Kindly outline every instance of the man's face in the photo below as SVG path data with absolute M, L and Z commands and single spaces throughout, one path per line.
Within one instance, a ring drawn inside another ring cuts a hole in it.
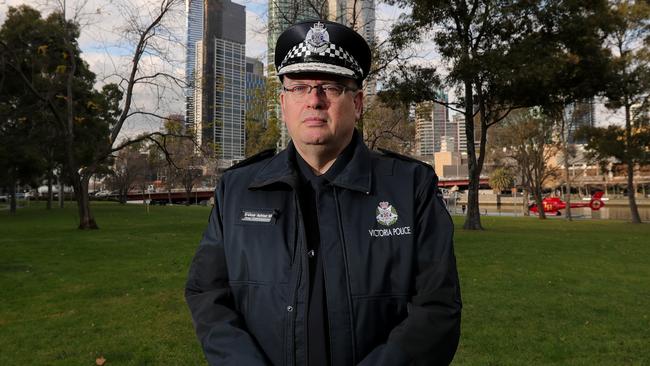
M 363 92 L 357 89 L 356 83 L 351 79 L 316 73 L 309 74 L 303 74 L 285 75 L 283 84 L 285 88 L 290 89 L 300 86 L 322 86 L 326 89 L 332 87 L 328 91 L 321 88 L 314 88 L 303 96 L 296 92 L 283 91 L 280 96 L 283 118 L 293 142 L 302 152 L 309 145 L 322 145 L 326 148 L 343 149 L 351 139 L 356 121 L 360 118 L 363 106 Z M 345 87 L 340 95 L 336 96 L 337 87 Z M 297 89 L 305 92 L 305 87 Z

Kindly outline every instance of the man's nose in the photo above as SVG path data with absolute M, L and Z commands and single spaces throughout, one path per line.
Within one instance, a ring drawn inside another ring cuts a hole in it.
M 313 108 L 321 108 L 325 106 L 327 102 L 326 96 L 324 91 L 319 87 L 313 87 L 311 91 L 306 95 L 306 101 L 309 106 Z

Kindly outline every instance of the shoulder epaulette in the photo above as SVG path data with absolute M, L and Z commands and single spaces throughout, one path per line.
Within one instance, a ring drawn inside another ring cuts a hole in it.
M 270 149 L 264 150 L 239 162 L 230 167 L 226 169 L 226 171 L 242 167 L 257 162 L 264 160 L 275 155 L 276 151 L 274 148 Z
M 427 163 L 409 156 L 403 155 L 386 149 L 380 148 L 377 149 L 385 155 L 388 156 L 402 160 L 418 163 L 427 167 L 431 169 L 433 169 L 433 167 Z

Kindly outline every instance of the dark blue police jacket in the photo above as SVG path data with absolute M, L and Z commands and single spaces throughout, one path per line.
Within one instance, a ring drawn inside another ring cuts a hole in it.
M 319 216 L 332 365 L 446 365 L 451 362 L 460 338 L 461 297 L 453 247 L 453 224 L 438 194 L 436 175 L 430 166 L 390 152 L 370 152 L 356 132 L 357 143 L 351 160 L 330 184 L 325 193 L 335 205 L 336 217 Z M 300 181 L 295 160 L 295 147 L 291 145 L 277 155 L 263 154 L 225 172 L 216 191 L 215 205 L 190 269 L 185 294 L 199 340 L 210 365 L 306 365 L 306 303 L 309 287 L 303 215 L 314 214 L 300 211 L 297 187 Z

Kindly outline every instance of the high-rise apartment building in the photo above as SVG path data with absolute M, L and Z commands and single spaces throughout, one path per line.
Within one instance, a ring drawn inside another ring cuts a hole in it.
M 198 22 L 199 15 L 201 25 L 188 24 L 188 41 L 190 37 L 190 28 L 193 32 L 192 39 L 197 38 L 196 29 L 202 29 L 201 38 L 195 41 L 193 48 L 188 46 L 188 60 L 190 56 L 189 50 L 193 50 L 194 64 L 193 70 L 189 74 L 194 74 L 194 80 L 191 104 L 186 114 L 191 116 L 191 124 L 194 128 L 197 140 L 203 146 L 208 146 L 225 166 L 244 157 L 245 135 L 246 92 L 245 57 L 246 22 L 245 7 L 227 0 L 201 0 L 201 9 L 199 13 L 197 1 L 187 3 L 188 21 Z
M 329 14 L 328 19 L 345 25 L 351 28 L 364 37 L 369 43 L 374 41 L 375 33 L 375 0 L 328 0 L 328 6 Z
M 465 116 L 459 113 L 454 115 L 453 119 L 453 125 L 456 129 L 457 140 L 456 146 L 459 153 L 467 152 L 467 142 L 465 120 Z
M 458 132 L 456 127 L 449 124 L 448 111 L 446 106 L 437 102 L 431 101 L 425 101 L 416 105 L 416 148 L 415 154 L 421 156 L 431 156 L 436 152 L 440 152 L 442 139 L 446 136 L 456 136 Z M 442 102 L 447 102 L 447 96 L 443 91 L 439 91 L 436 99 Z
M 195 104 L 194 106 L 195 94 L 195 88 L 197 76 L 201 74 L 196 72 L 196 64 L 197 54 L 200 55 L 200 51 L 197 51 L 196 46 L 201 44 L 203 36 L 203 0 L 186 0 L 185 4 L 186 18 L 186 54 L 185 77 L 186 81 L 185 96 L 186 110 L 185 121 L 186 127 L 192 127 L 194 120 Z
M 202 115 L 202 107 L 204 106 L 203 97 L 202 79 L 204 62 L 203 59 L 203 44 L 202 39 L 195 42 L 194 49 L 196 53 L 194 60 L 195 64 L 193 68 L 194 74 L 194 84 L 191 89 L 193 94 L 191 99 L 191 103 L 187 106 L 188 110 L 186 113 L 186 118 L 191 115 L 191 120 L 186 121 L 186 127 L 191 127 L 195 135 L 195 139 L 197 144 L 197 148 L 203 147 L 203 134 L 201 133 L 202 129 L 200 118 L 195 118 Z
M 415 155 L 420 156 L 433 156 L 434 152 L 433 133 L 433 125 L 432 112 L 434 103 L 430 101 L 426 101 L 417 104 L 415 108 Z
M 591 127 L 595 126 L 595 103 L 593 99 L 585 100 L 572 103 L 565 107 L 564 114 L 567 127 L 566 131 L 567 135 L 567 141 L 570 143 L 581 144 L 585 144 L 587 140 L 577 140 L 575 137 L 575 133 L 579 128 L 587 126 Z

